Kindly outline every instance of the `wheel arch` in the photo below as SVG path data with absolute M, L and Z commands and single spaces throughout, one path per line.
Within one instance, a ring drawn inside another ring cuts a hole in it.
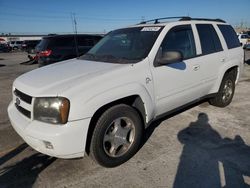
M 144 125 L 144 128 L 146 128 L 146 111 L 145 106 L 143 101 L 139 95 L 133 95 L 125 97 L 124 97 L 120 99 L 116 100 L 102 106 L 98 109 L 96 111 L 93 115 L 90 122 L 88 131 L 87 136 L 85 150 L 86 151 L 88 155 L 90 151 L 90 146 L 93 133 L 94 130 L 97 122 L 100 116 L 108 109 L 113 106 L 120 104 L 126 104 L 133 107 L 138 113 L 139 114 Z
M 239 65 L 232 65 L 234 66 L 226 67 L 225 68 L 221 70 L 219 75 L 220 75 L 217 80 L 214 86 L 210 92 L 211 93 L 217 93 L 219 90 L 221 83 L 223 79 L 226 74 L 231 73 L 235 75 L 235 82 L 237 83 L 239 79 L 240 75 L 240 70 L 238 69 L 240 69 Z

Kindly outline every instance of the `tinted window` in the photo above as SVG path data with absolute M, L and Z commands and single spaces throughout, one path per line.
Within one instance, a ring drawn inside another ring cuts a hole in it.
M 228 49 L 235 48 L 240 46 L 240 43 L 234 30 L 230 25 L 218 25 L 219 28 L 222 33 L 223 36 L 226 42 Z
M 212 53 L 216 52 L 221 51 L 223 50 L 218 36 L 214 28 L 211 24 L 198 24 L 196 25 L 200 40 L 201 44 L 202 52 L 203 55 Z
M 74 38 L 72 37 L 58 37 L 54 38 L 50 38 L 49 41 L 48 48 L 52 48 L 55 47 L 57 48 L 60 47 L 58 48 L 63 47 L 73 47 L 74 43 Z
M 161 45 L 161 47 L 163 52 L 170 51 L 178 51 L 182 52 L 184 59 L 190 58 L 196 56 L 196 51 L 194 39 L 192 30 L 190 25 L 185 25 L 181 26 L 178 26 L 173 28 L 168 32 L 163 41 Z
M 92 37 L 78 37 L 77 42 L 79 46 L 93 46 L 94 44 L 94 39 L 93 41 Z

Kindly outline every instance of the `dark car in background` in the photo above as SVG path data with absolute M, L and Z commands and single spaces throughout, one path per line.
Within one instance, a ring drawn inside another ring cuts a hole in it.
M 98 35 L 92 35 L 80 34 L 76 35 L 70 34 L 72 35 L 52 35 L 44 37 L 41 41 L 36 47 L 36 51 L 38 59 L 39 67 L 47 65 L 64 60 L 71 59 L 84 54 L 90 50 L 101 38 L 102 40 L 102 36 Z
M 10 52 L 12 48 L 7 44 L 5 43 L 0 43 L 0 52 Z
M 22 47 L 22 51 L 23 50 L 30 54 L 31 53 L 35 53 L 35 49 L 36 45 L 42 40 L 25 40 L 22 44 L 21 49 Z

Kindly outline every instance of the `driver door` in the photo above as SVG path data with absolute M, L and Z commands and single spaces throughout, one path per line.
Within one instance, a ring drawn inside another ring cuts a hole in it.
M 165 65 L 155 65 L 152 71 L 154 83 L 155 92 L 156 110 L 156 115 L 159 115 L 183 105 L 194 100 L 199 98 L 201 95 L 202 83 L 200 70 L 200 65 L 196 58 L 196 47 L 193 33 L 191 25 L 182 25 L 180 26 L 176 26 L 169 30 L 164 39 L 159 49 L 162 50 L 162 54 L 167 51 L 180 51 L 183 55 L 183 60 L 184 61 Z

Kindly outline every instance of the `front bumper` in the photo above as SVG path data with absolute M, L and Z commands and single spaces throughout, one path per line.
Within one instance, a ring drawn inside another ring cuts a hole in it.
M 44 154 L 55 157 L 62 158 L 75 158 L 84 156 L 88 129 L 90 121 L 90 118 L 74 121 L 69 122 L 64 125 L 56 125 L 45 123 L 39 121 L 31 120 L 22 115 L 16 108 L 12 101 L 8 108 L 8 112 L 9 118 L 13 127 L 17 133 L 21 136 L 26 143 L 36 150 Z M 45 144 L 47 142 L 51 143 L 53 149 L 47 148 Z

